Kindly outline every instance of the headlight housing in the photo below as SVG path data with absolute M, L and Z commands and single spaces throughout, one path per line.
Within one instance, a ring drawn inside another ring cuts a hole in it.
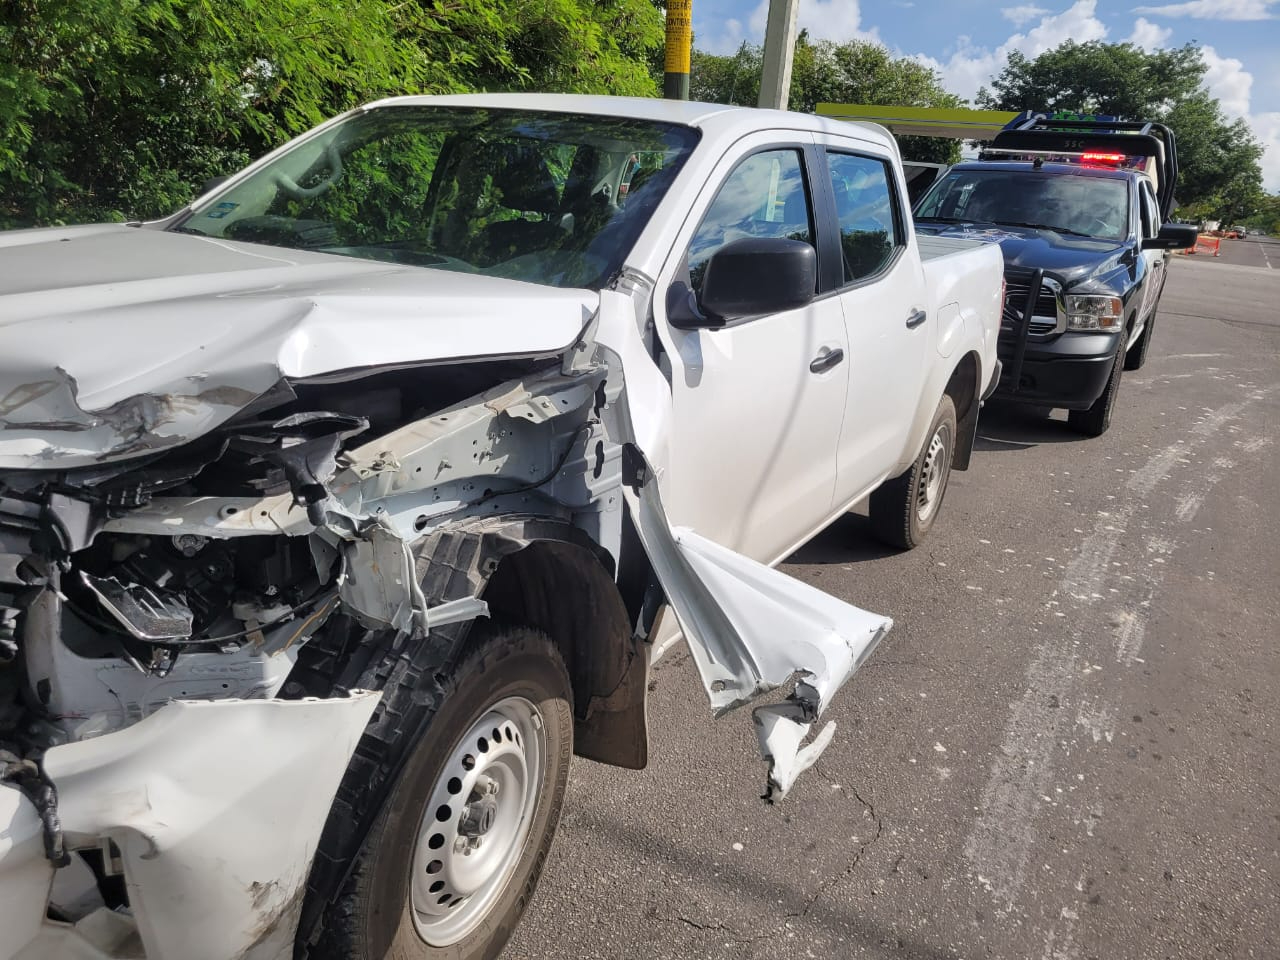
M 1103 332 L 1113 332 L 1123 328 L 1123 302 L 1120 297 L 1107 295 L 1066 295 L 1065 302 L 1068 330 Z

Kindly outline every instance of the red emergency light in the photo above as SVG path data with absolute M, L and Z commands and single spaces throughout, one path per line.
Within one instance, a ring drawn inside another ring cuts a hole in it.
M 1083 162 L 1090 163 L 1099 163 L 1113 165 L 1118 165 L 1123 163 L 1127 158 L 1125 154 L 1119 153 L 1091 152 L 1085 152 L 1082 157 Z

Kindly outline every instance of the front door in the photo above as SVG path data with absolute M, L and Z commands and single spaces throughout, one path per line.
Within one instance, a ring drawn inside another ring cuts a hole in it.
M 671 475 L 662 479 L 667 513 L 673 524 L 689 526 L 708 539 L 763 562 L 775 562 L 815 531 L 831 513 L 834 489 L 835 453 L 844 411 L 849 369 L 843 312 L 838 296 L 821 297 L 799 309 L 733 322 L 720 329 L 679 330 L 668 322 L 665 303 L 672 290 L 698 293 L 708 260 L 722 246 L 741 237 L 786 237 L 816 244 L 814 192 L 807 163 L 811 135 L 758 134 L 744 139 L 718 164 L 680 233 L 671 259 L 659 276 L 654 311 L 672 385 Z

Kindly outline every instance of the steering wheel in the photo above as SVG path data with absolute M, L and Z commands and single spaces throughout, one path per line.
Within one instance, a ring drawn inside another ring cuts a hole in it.
M 331 143 L 325 148 L 325 155 L 329 163 L 328 176 L 312 187 L 303 187 L 282 171 L 273 176 L 273 182 L 289 197 L 296 200 L 310 199 L 323 194 L 339 181 L 343 170 L 342 160 L 335 144 Z

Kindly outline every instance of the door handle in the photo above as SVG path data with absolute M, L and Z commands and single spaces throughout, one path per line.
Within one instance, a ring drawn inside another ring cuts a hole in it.
M 921 309 L 914 309 L 908 316 L 906 323 L 907 328 L 912 329 L 924 323 L 927 318 L 927 312 Z
M 836 348 L 820 354 L 810 363 L 809 368 L 812 373 L 820 373 L 832 368 L 841 362 L 844 357 L 844 352 L 842 348 Z

